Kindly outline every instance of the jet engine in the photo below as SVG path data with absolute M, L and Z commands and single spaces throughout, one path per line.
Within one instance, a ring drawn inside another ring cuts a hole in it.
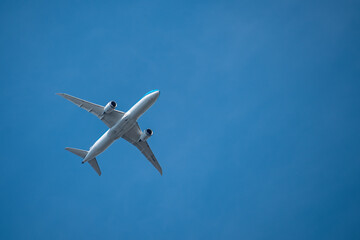
M 143 131 L 140 137 L 139 141 L 146 141 L 149 137 L 153 135 L 153 131 L 151 129 L 147 129 Z
M 115 101 L 111 101 L 109 102 L 108 102 L 106 106 L 104 108 L 104 113 L 108 113 L 107 114 L 112 112 L 116 107 L 117 105 Z

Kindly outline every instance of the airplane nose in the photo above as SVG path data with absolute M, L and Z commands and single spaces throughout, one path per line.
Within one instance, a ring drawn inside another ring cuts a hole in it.
M 151 91 L 146 94 L 145 95 L 145 96 L 149 96 L 149 98 L 157 100 L 156 99 L 159 97 L 160 91 L 156 89 L 157 90 L 153 90 Z
M 160 93 L 159 89 L 158 91 L 157 89 L 155 92 L 154 90 L 153 96 L 157 99 L 159 97 Z

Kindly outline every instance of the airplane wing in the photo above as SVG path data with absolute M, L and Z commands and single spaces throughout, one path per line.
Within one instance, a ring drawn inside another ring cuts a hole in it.
M 72 96 L 64 93 L 57 93 L 57 95 L 61 96 L 70 101 L 76 105 L 84 109 L 98 117 L 101 120 L 110 128 L 115 125 L 118 121 L 118 120 L 122 118 L 124 114 L 125 113 L 117 110 L 114 110 L 110 113 L 108 113 L 104 114 L 104 107 L 100 105 L 95 104 Z
M 138 142 L 139 139 L 142 132 L 137 122 L 129 131 L 122 136 L 122 138 L 123 138 L 132 144 L 140 150 L 141 152 L 149 161 L 160 173 L 162 176 L 162 169 L 155 156 L 154 155 L 147 142 L 145 141 Z

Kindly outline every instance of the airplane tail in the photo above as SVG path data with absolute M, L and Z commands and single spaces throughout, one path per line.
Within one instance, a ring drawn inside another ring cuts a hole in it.
M 81 157 L 81 158 L 85 158 L 88 152 L 84 150 L 73 148 L 66 147 L 65 149 Z M 92 167 L 98 174 L 100 177 L 101 173 L 101 172 L 98 164 L 96 158 L 94 158 L 88 161 L 88 162 Z

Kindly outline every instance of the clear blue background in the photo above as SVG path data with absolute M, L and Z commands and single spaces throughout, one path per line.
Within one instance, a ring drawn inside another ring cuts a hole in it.
M 73 1 L 57 3 L 46 1 L 0 1 L 0 86 L 1 96 L 0 239 L 360 239 L 359 217 L 360 213 L 360 81 L 360 6 L 358 1 L 311 1 L 103 1 Z M 80 158 L 64 150 L 65 146 L 88 149 L 107 128 L 96 117 L 54 94 L 64 92 L 103 105 L 112 100 L 118 101 L 118 109 L 126 111 L 151 89 L 161 89 L 160 98 L 139 121 L 141 128 L 153 128 L 155 135 L 148 140 L 164 171 L 163 177 L 148 162 L 137 149 L 123 140 L 116 142 L 98 158 L 103 175 L 99 178 L 89 165 L 81 165 Z

